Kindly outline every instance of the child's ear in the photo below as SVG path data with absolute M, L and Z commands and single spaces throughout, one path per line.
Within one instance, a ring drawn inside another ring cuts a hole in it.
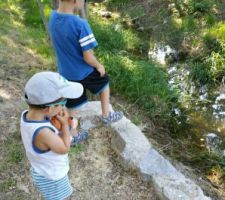
M 48 107 L 44 108 L 45 115 L 46 114 L 50 113 L 51 109 L 51 107 Z

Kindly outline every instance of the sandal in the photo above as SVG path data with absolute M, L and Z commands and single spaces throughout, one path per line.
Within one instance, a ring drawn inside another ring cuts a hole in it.
M 79 144 L 83 143 L 87 141 L 89 136 L 88 132 L 84 130 L 80 130 L 77 135 L 73 136 L 72 137 L 71 146 L 75 146 Z
M 111 125 L 109 124 L 119 121 L 121 118 L 122 120 L 123 114 L 124 113 L 120 111 L 116 111 L 114 112 L 109 112 L 109 113 L 108 117 L 101 117 L 102 122 L 107 125 Z

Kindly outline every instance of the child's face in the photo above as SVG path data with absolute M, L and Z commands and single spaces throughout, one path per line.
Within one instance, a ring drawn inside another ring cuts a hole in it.
M 65 105 L 67 101 L 67 99 L 66 101 L 65 99 L 57 103 L 49 104 L 48 111 L 49 118 L 50 117 L 52 117 L 60 113 L 61 111 L 62 113 L 62 109 Z
M 55 116 L 61 112 L 62 112 L 62 110 L 63 106 L 61 105 L 56 105 L 58 106 L 53 106 L 49 107 L 49 117 L 51 117 Z

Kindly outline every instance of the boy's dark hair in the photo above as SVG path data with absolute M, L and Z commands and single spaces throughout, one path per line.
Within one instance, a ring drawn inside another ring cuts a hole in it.
M 44 109 L 48 107 L 44 105 L 36 105 L 28 104 L 29 108 L 36 109 Z
M 57 103 L 61 101 L 62 101 L 63 98 L 61 98 L 57 100 L 56 101 L 41 105 L 35 105 L 27 103 L 30 108 L 37 109 L 44 109 L 48 107 L 49 107 L 48 104 L 52 104 Z M 25 97 L 26 99 L 26 95 L 25 93 Z

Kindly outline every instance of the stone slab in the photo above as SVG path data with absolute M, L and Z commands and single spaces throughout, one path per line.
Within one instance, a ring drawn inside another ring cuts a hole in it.
M 112 141 L 112 147 L 118 155 L 123 164 L 126 169 L 131 168 L 137 171 L 143 178 L 145 180 L 153 183 L 156 191 L 160 199 L 167 200 L 210 200 L 210 198 L 204 195 L 202 189 L 193 182 L 193 181 L 186 177 L 173 166 L 170 162 L 154 149 L 145 136 L 138 127 L 125 117 L 118 122 L 112 124 L 111 126 L 114 130 Z M 94 101 L 86 104 L 79 109 L 78 117 L 82 118 L 81 126 L 85 129 L 87 129 L 98 126 L 99 121 L 97 120 L 97 116 L 101 115 L 101 105 L 99 101 Z M 111 105 L 110 107 L 111 111 L 112 109 Z

